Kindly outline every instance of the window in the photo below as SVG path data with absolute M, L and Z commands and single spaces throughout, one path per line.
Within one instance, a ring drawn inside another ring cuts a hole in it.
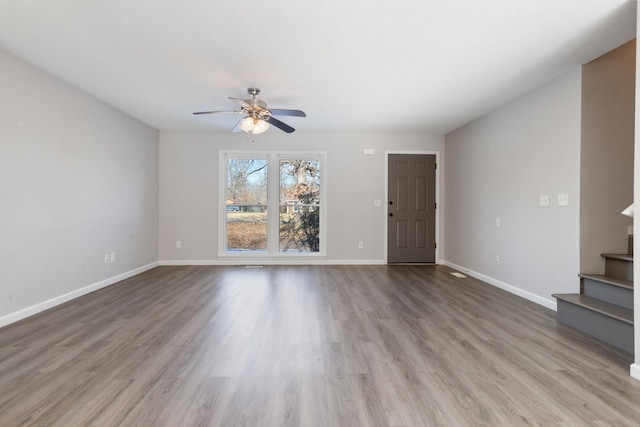
M 249 251 L 254 252 L 263 252 L 267 250 L 268 235 L 267 223 L 267 170 L 268 164 L 266 158 L 258 158 L 228 157 L 226 164 L 226 207 L 225 211 L 226 237 L 226 251 L 231 252 Z
M 311 256 L 324 254 L 324 216 L 325 208 L 323 202 L 322 170 L 324 153 L 263 153 L 257 154 L 230 152 L 221 152 L 221 235 L 220 253 L 228 255 L 253 254 L 268 256 Z
M 279 248 L 281 252 L 320 252 L 320 160 L 305 160 L 290 158 L 291 159 L 279 159 L 280 204 L 286 206 L 287 200 L 292 201 L 292 210 L 280 210 L 279 227 Z

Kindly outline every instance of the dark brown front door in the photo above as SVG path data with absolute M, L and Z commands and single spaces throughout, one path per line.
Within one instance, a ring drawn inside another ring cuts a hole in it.
M 435 181 L 436 155 L 398 154 L 389 154 L 388 162 L 388 263 L 435 263 Z

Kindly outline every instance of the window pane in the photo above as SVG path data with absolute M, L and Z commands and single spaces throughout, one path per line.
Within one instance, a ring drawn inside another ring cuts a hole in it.
M 267 245 L 267 159 L 245 159 L 229 158 L 227 162 L 226 215 L 226 234 L 227 240 L 226 245 L 227 251 L 239 251 L 266 252 Z
M 279 232 L 279 251 L 284 252 L 320 252 L 320 162 L 316 160 L 281 160 L 279 165 L 280 177 Z

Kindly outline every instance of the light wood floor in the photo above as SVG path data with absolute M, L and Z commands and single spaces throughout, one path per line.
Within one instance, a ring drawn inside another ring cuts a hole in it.
M 203 426 L 464 426 L 473 425 L 496 426 L 638 426 L 640 422 L 640 382 L 627 376 L 632 357 L 555 323 L 556 313 L 472 279 L 456 279 L 445 266 L 293 266 L 246 269 L 239 267 L 160 267 L 0 330 L 0 425 L 68 426 Z

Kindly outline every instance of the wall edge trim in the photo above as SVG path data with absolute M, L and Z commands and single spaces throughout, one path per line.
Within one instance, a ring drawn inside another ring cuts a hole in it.
M 0 317 L 0 328 L 12 324 L 29 317 L 82 296 L 111 285 L 156 267 L 160 264 L 156 261 L 134 269 L 103 280 L 78 289 L 19 310 Z
M 469 275 L 484 282 L 518 296 L 555 311 L 557 311 L 557 304 L 554 300 L 545 298 L 504 282 L 498 280 L 491 277 L 445 260 L 444 265 Z
M 353 260 L 299 259 L 263 259 L 255 258 L 239 259 L 236 258 L 232 259 L 195 260 L 159 260 L 159 266 L 222 266 L 245 265 L 385 265 L 387 261 L 374 259 L 362 260 Z
M 630 376 L 635 379 L 640 380 L 640 363 L 632 363 L 634 364 L 630 365 Z

